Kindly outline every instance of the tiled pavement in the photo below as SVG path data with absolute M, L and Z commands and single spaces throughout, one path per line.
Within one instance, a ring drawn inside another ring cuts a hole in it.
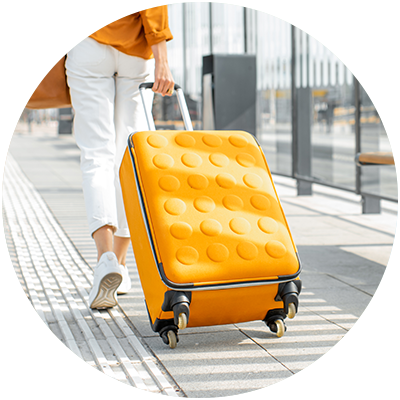
M 92 280 L 92 271 L 84 261 L 75 247 L 54 218 L 38 193 L 26 179 L 12 158 L 8 159 L 4 181 L 4 208 L 6 229 L 12 240 L 11 251 L 17 258 L 16 269 L 26 292 L 38 314 L 57 337 L 61 340 L 77 355 L 106 374 L 121 381 L 145 390 L 176 396 L 175 390 L 135 334 L 129 322 L 117 308 L 109 311 L 90 310 L 87 300 Z
M 397 205 L 388 202 L 380 215 L 361 215 L 358 196 L 317 186 L 313 196 L 296 197 L 293 181 L 275 176 L 275 182 L 303 264 L 303 291 L 300 298 L 300 310 L 295 319 L 287 321 L 288 330 L 282 338 L 276 338 L 262 322 L 257 322 L 209 328 L 187 329 L 180 334 L 180 341 L 176 349 L 170 350 L 150 328 L 133 256 L 130 252 L 128 265 L 133 283 L 132 291 L 119 298 L 119 307 L 109 311 L 92 311 L 87 306 L 87 295 L 96 258 L 95 246 L 88 235 L 80 181 L 79 153 L 71 136 L 58 137 L 51 132 L 30 134 L 17 127 L 10 148 L 3 186 L 3 213 L 7 242 L 14 267 L 22 285 L 33 306 L 55 335 L 90 365 L 127 384 L 163 394 L 193 397 L 212 397 L 238 394 L 265 387 L 293 375 L 315 361 L 335 345 L 355 323 L 370 301 L 381 279 L 388 261 L 394 237 L 397 215 Z

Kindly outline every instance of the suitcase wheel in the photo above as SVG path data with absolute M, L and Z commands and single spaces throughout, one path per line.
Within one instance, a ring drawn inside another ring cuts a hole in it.
M 185 329 L 187 326 L 187 315 L 184 313 L 180 313 L 178 319 L 178 328 L 181 330 Z
M 289 319 L 293 319 L 295 317 L 296 313 L 296 305 L 294 303 L 290 303 L 288 306 L 288 311 L 287 316 Z
M 284 322 L 282 318 L 276 318 L 278 319 L 270 320 L 267 324 L 267 325 L 271 331 L 271 332 L 276 333 L 277 337 L 279 338 L 283 336 L 286 330 L 286 327 Z
M 277 328 L 277 332 L 276 333 L 278 338 L 282 337 L 283 336 L 286 329 L 285 325 L 283 320 L 279 319 L 278 318 L 275 322 Z
M 177 334 L 172 330 L 171 330 L 167 332 L 168 342 L 170 348 L 173 349 L 176 347 L 177 343 Z
M 174 349 L 179 341 L 178 333 L 177 331 L 177 327 L 175 326 L 171 326 L 171 325 L 163 328 L 159 333 L 160 336 L 164 343 L 170 347 L 172 349 Z

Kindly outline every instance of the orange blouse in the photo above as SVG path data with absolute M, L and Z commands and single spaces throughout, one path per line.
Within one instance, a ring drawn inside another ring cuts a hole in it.
M 126 54 L 143 58 L 149 59 L 154 57 L 151 48 L 151 46 L 164 40 L 168 41 L 173 38 L 168 23 L 168 6 L 166 5 L 145 10 L 129 15 L 111 23 L 92 34 L 90 37 L 103 44 L 109 45 Z

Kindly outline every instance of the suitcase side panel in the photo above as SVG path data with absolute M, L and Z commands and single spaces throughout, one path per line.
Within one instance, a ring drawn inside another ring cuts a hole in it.
M 151 246 L 147 238 L 148 238 L 146 227 L 142 217 L 140 202 L 130 153 L 127 147 L 120 168 L 120 179 L 125 207 L 125 211 L 131 237 L 131 241 L 136 261 L 139 275 L 151 321 L 153 324 L 155 319 L 161 317 L 161 305 L 164 299 L 164 293 L 168 290 L 161 280 L 155 263 Z
M 291 275 L 299 272 L 299 263 L 294 245 L 268 169 L 265 169 L 265 160 L 252 136 L 244 132 L 193 132 L 163 131 L 161 132 L 140 132 L 132 136 L 141 174 L 146 177 L 143 188 L 149 213 L 152 219 L 151 227 L 166 275 L 168 279 L 179 284 L 193 283 L 197 286 L 229 282 L 240 282 L 277 279 L 278 276 Z M 239 198 L 243 203 L 241 214 L 225 207 L 225 199 Z M 232 137 L 246 140 L 246 149 L 238 149 L 230 143 Z M 249 224 L 255 234 L 249 240 L 256 240 L 256 250 L 243 234 Z M 215 136 L 221 143 L 218 149 L 213 149 L 203 140 Z M 252 206 L 254 198 L 263 200 L 269 207 L 261 216 L 259 210 L 264 205 L 257 203 L 256 209 Z M 227 170 L 237 181 L 236 188 L 229 187 L 230 181 L 225 179 Z M 258 161 L 253 169 L 249 168 L 246 152 L 250 154 L 250 159 Z M 218 163 L 224 158 L 224 152 L 230 163 L 230 169 Z M 188 146 L 180 140 L 190 138 L 197 146 Z M 263 188 L 257 187 L 257 173 L 262 176 Z M 224 259 L 224 253 L 232 254 L 235 259 Z M 175 208 L 171 211 L 165 209 L 172 203 Z M 204 191 L 201 186 L 204 181 L 208 182 Z M 192 168 L 198 161 L 201 168 Z M 199 180 L 191 184 L 193 176 Z M 215 226 L 221 230 L 215 235 Z M 236 160 L 240 153 L 240 164 Z M 263 218 L 261 229 L 259 218 Z M 239 223 L 232 228 L 232 223 Z M 213 208 L 207 209 L 209 203 Z

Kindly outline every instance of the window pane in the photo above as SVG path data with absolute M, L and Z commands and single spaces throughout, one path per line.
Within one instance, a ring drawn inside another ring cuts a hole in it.
M 175 80 L 178 83 L 182 86 L 184 85 L 184 53 L 183 20 L 183 4 L 174 4 L 168 6 L 168 14 L 170 29 L 173 36 L 173 40 L 167 42 L 168 56 L 168 61 Z
M 291 88 L 291 25 L 279 19 L 264 13 L 258 12 L 257 17 L 257 129 L 257 135 L 265 153 L 271 171 L 284 174 L 291 175 L 292 163 L 291 145 L 292 141 Z
M 200 129 L 202 121 L 202 117 L 201 113 L 202 109 L 202 85 L 202 71 L 203 55 L 210 55 L 210 32 L 209 7 L 209 3 L 187 3 L 184 5 L 185 13 L 185 29 L 186 35 L 185 39 L 186 53 L 186 72 L 185 93 L 187 96 L 187 102 L 192 121 L 195 125 L 195 128 Z
M 243 7 L 233 5 L 216 3 L 212 3 L 212 50 L 214 54 L 239 54 L 244 53 L 244 16 Z
M 361 96 L 361 113 L 360 117 L 361 135 L 361 152 L 392 152 L 388 137 L 378 113 L 374 105 L 368 95 L 362 87 L 360 87 Z M 367 193 L 397 199 L 398 196 L 395 166 L 388 166 L 365 166 L 361 168 L 361 191 Z
M 168 56 L 168 60 L 172 75 L 173 75 L 175 82 L 184 87 L 184 47 L 183 24 L 183 4 L 174 4 L 168 6 L 168 13 L 170 29 L 174 38 L 171 41 L 167 42 Z M 159 95 L 154 95 L 153 114 L 155 121 L 156 129 L 183 129 L 183 124 L 182 119 L 177 102 L 176 96 L 167 96 L 163 97 Z
M 313 37 L 307 35 L 307 46 L 302 48 L 302 57 L 307 60 L 308 73 L 307 78 L 311 89 L 312 107 L 311 137 L 312 149 L 312 161 L 311 165 L 312 177 L 338 186 L 355 190 L 355 164 L 354 160 L 355 148 L 355 122 L 354 89 L 353 79 L 346 81 L 345 77 L 348 71 L 344 64 L 331 52 Z

